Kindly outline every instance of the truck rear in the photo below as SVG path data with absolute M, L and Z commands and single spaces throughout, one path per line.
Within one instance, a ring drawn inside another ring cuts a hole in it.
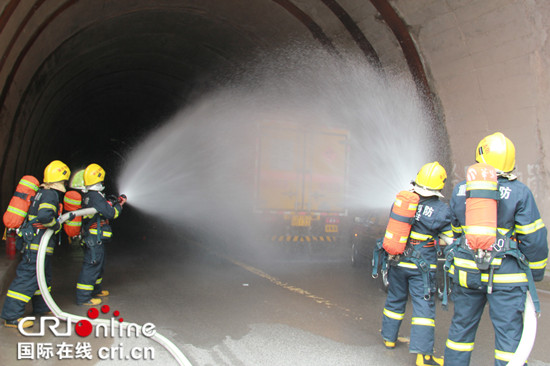
M 271 240 L 282 242 L 332 242 L 338 240 L 348 212 L 346 203 L 348 180 L 349 134 L 347 130 L 336 128 L 280 123 L 266 123 L 258 126 L 256 173 L 255 212 L 261 215 L 262 219 L 270 224 Z

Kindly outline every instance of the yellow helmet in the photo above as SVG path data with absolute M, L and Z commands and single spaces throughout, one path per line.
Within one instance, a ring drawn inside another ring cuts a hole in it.
M 104 181 L 105 177 L 105 170 L 99 165 L 94 163 L 89 165 L 88 165 L 84 172 L 84 185 L 86 186 L 90 186 Z
M 424 196 L 431 196 L 435 195 L 443 197 L 439 191 L 443 189 L 446 181 L 447 175 L 446 170 L 436 161 L 431 163 L 425 164 L 420 170 L 415 178 L 414 183 L 413 190 L 417 193 Z
M 514 170 L 515 166 L 515 146 L 508 138 L 501 133 L 497 132 L 482 139 L 479 143 L 476 150 L 476 162 L 489 164 L 495 168 L 497 172 L 508 173 Z
M 71 174 L 70 170 L 66 164 L 58 160 L 54 160 L 45 167 L 44 174 L 44 183 L 52 183 L 64 181 L 68 180 Z

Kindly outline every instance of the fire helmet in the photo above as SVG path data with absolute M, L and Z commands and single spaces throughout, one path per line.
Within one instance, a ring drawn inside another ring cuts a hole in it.
M 89 165 L 88 165 L 84 172 L 84 185 L 87 186 L 91 186 L 104 181 L 105 177 L 105 170 L 99 165 L 94 163 Z
M 444 187 L 447 176 L 446 170 L 436 161 L 424 165 L 418 173 L 413 183 L 413 190 L 417 193 L 423 196 L 438 196 L 443 197 L 440 192 Z
M 52 183 L 64 181 L 68 180 L 71 174 L 70 170 L 66 164 L 58 160 L 54 160 L 45 167 L 44 174 L 44 183 Z
M 515 167 L 515 146 L 504 134 L 497 132 L 487 136 L 480 141 L 476 150 L 476 162 L 489 164 L 497 170 L 497 173 L 509 173 L 513 171 Z

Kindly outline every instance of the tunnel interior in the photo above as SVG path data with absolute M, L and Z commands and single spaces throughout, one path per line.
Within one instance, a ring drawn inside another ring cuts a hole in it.
M 44 167 L 52 160 L 59 159 L 67 163 L 74 172 L 92 162 L 98 163 L 107 170 L 106 191 L 117 191 L 116 178 L 120 169 L 125 165 L 128 154 L 175 115 L 206 95 L 231 84 L 235 80 L 255 80 L 258 63 L 271 64 L 273 81 L 278 78 L 277 72 L 290 79 L 301 72 L 287 69 L 297 66 L 296 60 L 288 60 L 285 49 L 300 54 L 298 64 L 312 75 L 323 75 L 339 69 L 318 67 L 317 51 L 310 53 L 308 49 L 319 49 L 344 62 L 348 57 L 383 74 L 378 56 L 364 35 L 359 35 L 345 14 L 326 4 L 318 9 L 306 9 L 311 13 L 330 10 L 339 25 L 326 26 L 325 30 L 307 14 L 291 2 L 283 1 L 250 2 L 246 1 L 230 2 L 212 1 L 183 4 L 139 1 L 97 4 L 92 2 L 76 3 L 70 2 L 53 10 L 52 16 L 45 18 L 29 47 L 40 45 L 46 48 L 17 104 L 2 165 L 4 188 L 1 198 L 6 205 L 11 189 L 23 174 L 33 174 L 41 179 Z M 329 38 L 325 32 L 340 26 L 352 35 L 350 39 Z M 332 80 L 327 79 L 303 92 L 315 94 L 310 99 L 323 94 L 316 89 L 330 89 Z M 353 101 L 342 109 L 341 116 L 361 119 L 346 109 L 357 107 L 359 102 Z M 246 133 L 231 135 L 233 141 L 221 143 L 237 145 L 248 138 Z M 210 198 L 222 201 L 234 192 L 219 190 Z M 327 97 L 337 101 L 347 99 L 349 94 L 339 95 L 337 90 Z M 288 94 L 296 99 L 295 104 L 301 104 L 299 89 Z M 215 212 L 217 203 L 211 201 L 203 211 Z M 431 119 L 439 133 L 444 133 L 444 125 Z M 390 117 L 378 124 L 392 124 L 400 116 Z M 373 156 L 373 165 L 385 166 L 378 163 L 384 156 Z M 374 89 L 372 96 L 382 83 L 360 87 Z M 380 22 L 382 16 L 376 12 L 371 21 Z M 236 170 L 246 170 L 242 166 L 254 164 L 253 158 Z M 408 127 L 412 131 L 418 129 L 413 120 Z M 201 139 L 194 142 L 200 150 Z M 55 35 L 63 35 L 62 40 L 54 39 Z M 338 50 L 335 42 L 343 42 Z M 399 104 L 396 97 L 390 104 Z M 404 105 L 403 114 L 409 113 Z
M 250 26 L 236 25 L 232 19 L 216 19 L 197 10 L 149 9 L 100 20 L 77 32 L 55 49 L 44 61 L 34 77 L 19 107 L 18 123 L 25 126 L 21 131 L 23 138 L 16 165 L 32 169 L 39 168 L 54 158 L 63 156 L 71 167 L 86 164 L 91 156 L 107 168 L 115 168 L 125 148 L 133 145 L 146 133 L 184 107 L 190 94 L 201 94 L 223 79 L 241 71 L 244 59 L 259 49 L 263 40 L 257 36 L 257 30 Z M 276 40 L 270 39 L 269 44 L 274 45 Z

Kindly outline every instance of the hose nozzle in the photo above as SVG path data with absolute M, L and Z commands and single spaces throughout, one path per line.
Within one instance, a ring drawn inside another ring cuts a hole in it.
M 120 194 L 118 198 L 117 199 L 120 204 L 124 204 L 127 200 L 127 196 L 124 194 Z

